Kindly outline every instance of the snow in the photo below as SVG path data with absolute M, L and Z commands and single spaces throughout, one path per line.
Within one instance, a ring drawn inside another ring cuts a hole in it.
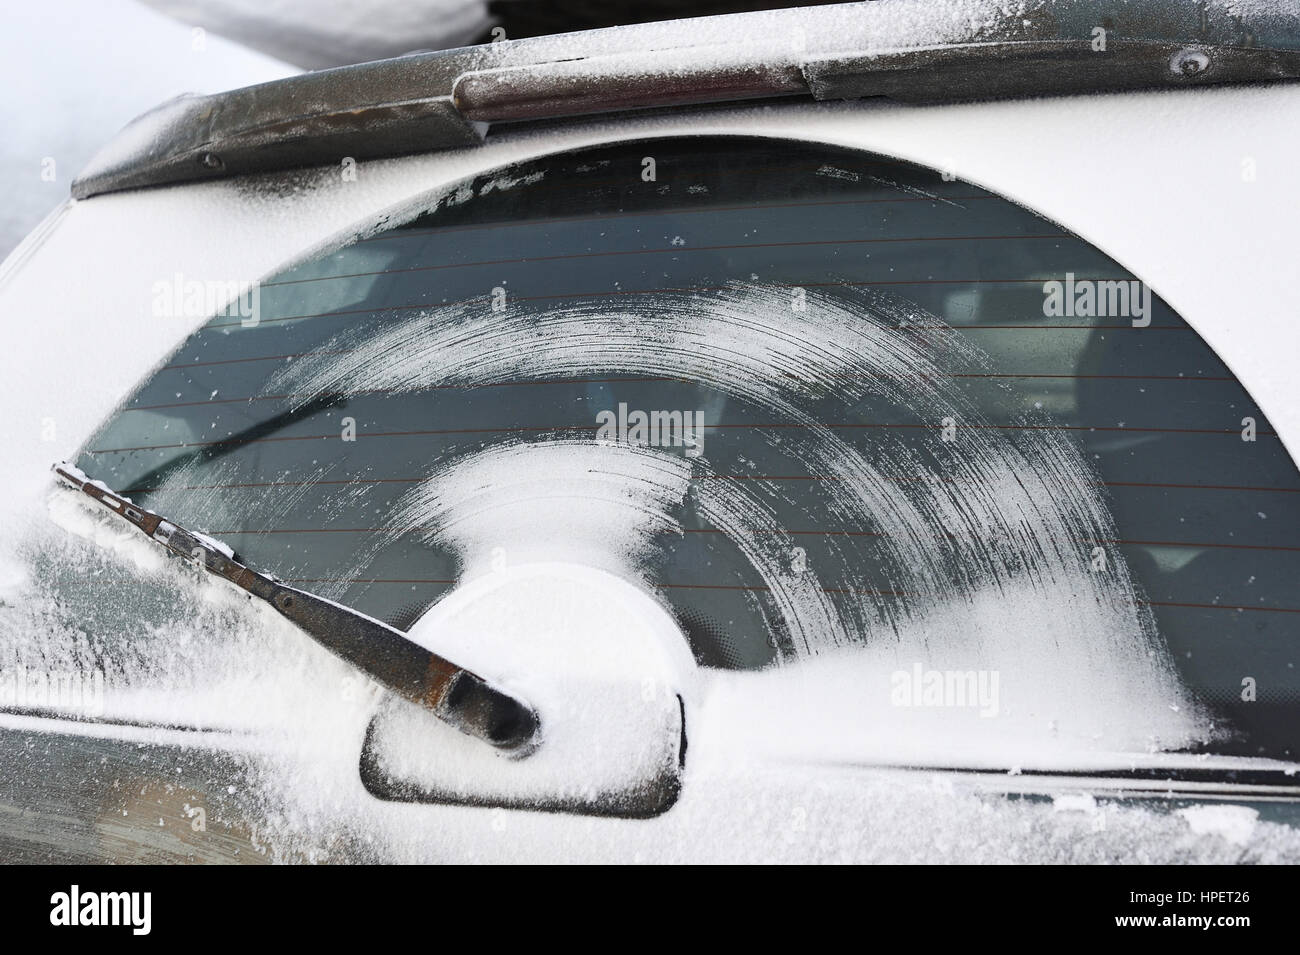
M 666 816 L 638 822 L 460 807 L 378 802 L 363 790 L 357 774 L 357 755 L 377 698 L 348 669 L 265 608 L 238 607 L 226 589 L 197 576 L 171 593 L 176 615 L 158 634 L 141 633 L 143 672 L 132 689 L 110 675 L 106 709 L 115 716 L 162 720 L 176 716 L 175 699 L 184 698 L 187 717 L 212 728 L 201 745 L 238 756 L 247 768 L 239 786 L 257 827 L 257 841 L 272 859 L 379 859 L 393 861 L 578 861 L 1059 862 L 1271 862 L 1300 860 L 1300 834 L 1274 822 L 1257 822 L 1242 846 L 1151 804 L 1097 800 L 1105 826 L 1100 830 L 1077 798 L 1044 804 L 993 797 L 962 775 L 890 771 L 805 761 L 787 764 L 740 745 L 709 756 L 706 738 L 691 733 L 680 801 Z M 648 759 L 645 749 L 624 749 L 619 725 L 603 727 L 591 717 L 640 716 L 643 685 L 616 679 L 597 695 L 603 664 L 571 651 L 578 639 L 598 656 L 633 651 L 691 699 L 708 701 L 709 686 L 692 686 L 689 663 L 655 659 L 659 641 L 638 642 L 623 635 L 628 620 L 654 621 L 635 601 L 641 595 L 621 582 L 582 568 L 571 572 L 571 588 L 550 608 L 520 589 L 540 582 L 554 595 L 555 576 L 570 574 L 569 568 L 520 567 L 502 577 L 484 576 L 455 613 L 419 629 L 432 648 L 469 655 L 478 636 L 493 641 L 497 626 L 521 627 L 521 607 L 540 607 L 545 626 L 508 682 L 540 703 L 548 743 L 567 738 L 579 765 L 594 754 L 580 747 L 600 742 Z M 483 779 L 480 758 L 531 772 L 526 785 L 503 785 L 497 794 L 509 798 L 529 789 L 551 794 L 577 782 L 568 765 L 512 763 L 454 733 L 438 747 L 439 726 L 408 711 L 383 725 L 389 768 L 434 785 L 468 767 Z M 195 745 L 195 739 L 165 730 L 87 726 L 84 734 L 131 744 Z M 72 568 L 103 573 L 104 557 L 52 540 Z M 781 712 L 786 700 L 775 692 L 766 699 L 767 710 Z M 35 720 L 6 718 L 4 725 L 36 730 Z M 42 638 L 48 653 L 62 645 L 57 632 Z M 599 627 L 601 640 L 563 624 Z M 474 664 L 501 657 L 488 645 Z M 439 761 L 454 753 L 456 771 Z M 622 767 L 602 761 L 606 773 Z M 702 724 L 694 711 L 687 726 Z
M 1248 844 L 1258 822 L 1259 812 L 1253 808 L 1240 806 L 1204 805 L 1184 808 L 1177 811 L 1177 815 L 1184 819 L 1194 834 L 1217 836 L 1236 846 L 1243 846 Z
M 48 513 L 51 520 L 62 529 L 92 542 L 97 546 L 127 559 L 140 570 L 155 573 L 166 564 L 166 553 L 161 546 L 149 540 L 134 526 L 124 520 L 101 520 L 94 511 L 103 513 L 103 509 L 87 498 L 79 497 L 77 492 L 60 491 L 51 494 L 48 501 Z
M 1055 812 L 1079 812 L 1091 815 L 1098 811 L 1098 805 L 1096 799 L 1088 794 L 1062 794 L 1053 798 L 1053 808 Z
M 173 608 L 168 618 L 134 634 L 137 661 L 121 660 L 103 695 L 107 717 L 172 722 L 183 699 L 185 719 L 210 728 L 201 745 L 236 756 L 246 768 L 239 788 L 258 826 L 257 841 L 272 859 L 381 859 L 393 861 L 560 861 L 1079 862 L 1271 862 L 1300 860 L 1300 832 L 1274 822 L 1257 821 L 1250 829 L 1219 814 L 1187 818 L 1148 804 L 1098 799 L 1093 815 L 1076 795 L 1046 803 L 1004 801 L 962 774 L 893 771 L 831 761 L 814 745 L 826 727 L 807 723 L 812 693 L 834 694 L 837 678 L 850 687 L 856 675 L 813 674 L 802 697 L 795 667 L 753 675 L 758 691 L 733 712 L 731 676 L 705 680 L 689 660 L 671 656 L 673 627 L 635 586 L 589 568 L 520 566 L 486 574 L 416 628 L 419 640 L 483 669 L 515 659 L 505 685 L 540 703 L 548 743 L 565 740 L 579 767 L 606 745 L 632 757 L 626 764 L 601 761 L 609 789 L 638 778 L 662 756 L 644 745 L 664 735 L 621 733 L 664 711 L 642 707 L 647 676 L 656 691 L 678 688 L 688 701 L 688 755 L 680 801 L 664 817 L 638 822 L 460 807 L 379 802 L 362 789 L 356 759 L 379 697 L 360 678 L 270 610 L 201 575 L 160 571 L 144 577 Z M 401 708 L 385 713 L 383 752 L 390 770 L 436 785 L 471 768 L 490 790 L 493 777 L 479 762 L 526 768 L 542 751 L 515 765 L 472 741 Z M 56 670 L 76 667 L 79 641 L 75 619 L 69 629 L 37 615 L 29 625 L 0 614 L 0 647 L 22 656 L 24 639 Z M 45 549 L 70 573 L 105 578 L 115 553 L 48 526 L 26 545 Z M 572 793 L 577 781 L 566 762 L 536 763 L 524 785 L 495 778 L 504 802 L 525 792 Z M 132 744 L 196 745 L 195 736 L 157 728 L 85 726 L 85 735 Z M 132 596 L 98 586 L 82 595 L 110 612 L 120 600 L 122 621 L 139 620 Z M 125 526 L 111 515 L 63 491 L 56 498 L 105 528 Z M 535 636 L 523 655 L 501 655 L 495 647 L 522 626 Z M 39 615 L 42 604 L 29 592 L 14 607 Z M 128 528 L 125 544 L 158 553 L 144 538 Z M 1071 764 L 1121 767 L 1112 754 Z M 4 726 L 37 730 L 38 721 L 6 717 Z M 562 598 L 548 604 L 526 590 L 537 585 Z M 631 654 L 633 665 L 609 670 L 615 658 Z M 734 714 L 718 725 L 708 711 Z M 454 752 L 457 771 L 440 761 Z
M 83 483 L 90 481 L 89 477 L 82 470 L 72 463 L 66 462 L 60 462 L 58 465 L 59 469 L 67 473 L 69 477 Z
M 799 720 L 820 692 L 850 720 L 870 717 L 872 704 L 812 672 L 801 690 L 796 667 L 754 675 L 754 689 L 704 681 L 691 691 L 699 713 L 732 697 L 768 722 L 733 728 L 741 744 L 720 753 L 731 729 L 724 720 L 713 729 L 715 760 L 689 751 L 681 801 L 667 816 L 638 823 L 479 809 L 378 803 L 357 779 L 357 755 L 375 705 L 351 671 L 275 615 L 168 566 L 140 579 L 159 588 L 169 609 L 162 625 L 135 633 L 105 692 L 106 712 L 185 718 L 248 738 L 248 788 L 273 857 L 329 854 L 401 860 L 834 861 L 1276 862 L 1300 860 L 1300 834 L 1261 817 L 1239 845 L 1155 804 L 1106 804 L 1105 829 L 1095 832 L 1086 814 L 989 796 L 963 777 L 937 787 L 929 773 L 785 763 L 771 757 L 800 738 Z M 1300 91 L 1287 87 L 909 110 L 866 105 L 777 107 L 572 128 L 570 145 L 673 131 L 763 133 L 863 146 L 937 165 L 957 150 L 957 174 L 1009 194 L 1066 223 L 1150 281 L 1239 372 L 1292 448 L 1300 431 L 1291 360 L 1300 345 L 1278 278 L 1293 273 L 1292 244 L 1279 230 L 1300 212 L 1300 196 L 1284 174 L 1300 133 L 1274 117 L 1300 104 Z M 481 151 L 361 164 L 357 183 L 340 185 L 332 171 L 102 198 L 73 205 L 27 257 L 27 266 L 0 279 L 0 304 L 15 333 L 0 359 L 13 434 L 0 461 L 0 557 L 6 583 L 0 637 L 5 664 L 43 654 L 56 669 L 81 660 L 89 639 L 76 612 L 91 598 L 127 632 L 139 608 L 97 585 L 60 617 L 50 596 L 49 559 L 69 573 L 112 578 L 112 554 L 67 534 L 47 518 L 48 464 L 73 453 L 113 404 L 190 330 L 188 323 L 149 320 L 152 281 L 172 273 L 262 276 L 318 248 L 370 229 L 377 220 L 400 221 L 428 194 L 480 167 L 549 151 L 555 133 L 509 135 Z M 1169 699 L 1159 665 L 1138 659 L 1136 672 L 1116 672 L 1117 685 L 1082 683 L 1036 716 L 1043 727 L 1064 716 L 1053 743 L 1027 719 L 1008 741 L 1045 759 L 1058 752 L 1093 754 L 1085 691 L 1101 692 L 1089 711 L 1117 714 L 1097 746 L 1130 742 L 1154 719 L 1172 739 L 1197 719 L 1185 709 L 1136 718 L 1142 699 Z M 1103 642 L 1125 635 L 1122 593 L 1107 589 L 1093 617 Z M 916 640 L 932 626 L 938 647 L 959 647 L 960 627 L 940 615 L 917 621 Z M 916 726 L 947 720 L 961 740 L 966 714 L 937 711 L 883 715 Z M 1260 161 L 1260 182 L 1240 183 L 1236 171 L 1245 150 Z M 891 756 L 879 741 L 850 738 L 856 759 Z M 1018 647 L 995 641 L 971 667 L 991 667 Z M 1031 593 L 980 611 L 1011 622 Z M 130 742 L 172 739 L 162 730 L 103 730 Z M 1088 498 L 1063 497 L 1070 519 L 1088 516 Z M 896 665 L 886 657 L 864 668 L 858 679 L 876 678 Z M 796 716 L 772 729 L 785 694 L 791 694 Z M 75 261 L 81 292 L 56 296 Z M 1131 663 L 1141 644 L 1109 646 Z M 980 458 L 990 468 L 1006 460 L 995 446 Z M 56 439 L 41 440 L 41 421 L 54 417 Z M 1051 570 L 1061 587 L 1077 581 L 1058 564 Z M 1018 706 L 1014 687 L 1004 686 L 1004 708 Z M 1235 245 L 1245 235 L 1255 243 L 1246 257 Z M 1043 703 L 1031 688 L 1025 707 Z
M 199 541 L 209 547 L 219 552 L 228 558 L 234 559 L 234 551 L 232 547 L 226 543 L 199 531 L 190 530 L 191 535 Z
M 1187 745 L 1212 735 L 1193 701 L 1184 696 L 1117 555 L 1110 574 L 1089 571 L 1086 548 L 1040 544 L 1116 537 L 1087 466 L 1068 442 L 1046 428 L 1014 443 L 982 420 L 944 373 L 945 362 L 969 349 L 927 317 L 878 300 L 845 304 L 813 293 L 793 333 L 788 290 L 739 284 L 721 293 L 653 296 L 635 313 L 612 311 L 605 303 L 502 315 L 469 304 L 431 318 L 418 312 L 379 335 L 344 336 L 294 363 L 267 384 L 268 393 L 293 393 L 304 403 L 320 393 L 420 390 L 454 384 L 571 378 L 589 372 L 699 380 L 761 409 L 761 419 L 800 424 L 798 453 L 809 473 L 838 476 L 826 484 L 824 510 L 809 502 L 807 489 L 756 491 L 750 482 L 698 480 L 700 514 L 742 548 L 781 610 L 780 625 L 804 657 L 853 646 L 854 655 L 780 674 L 741 674 L 719 679 L 753 701 L 727 700 L 736 726 L 761 726 L 770 738 L 786 720 L 765 718 L 762 701 L 776 694 L 802 715 L 789 721 L 800 740 L 848 739 L 835 726 L 882 728 L 852 745 L 904 753 L 932 738 L 994 758 L 1016 737 L 1018 759 L 1074 741 L 1118 750 Z M 469 567 L 481 564 L 492 547 L 535 555 L 563 540 L 604 568 L 607 539 L 636 539 L 606 512 L 611 499 L 649 528 L 670 527 L 668 513 L 644 517 L 684 496 L 685 472 L 648 473 L 628 448 L 586 448 L 547 437 L 495 453 L 489 467 L 473 466 L 451 491 L 440 476 L 406 494 L 392 527 L 442 526 L 453 540 L 466 513 L 485 523 Z M 917 662 L 939 669 L 1005 673 L 1002 733 L 976 720 L 964 736 L 908 731 L 899 722 L 927 721 L 933 712 L 893 708 L 878 681 Z M 876 393 L 922 420 L 949 413 L 961 421 L 961 451 L 939 464 L 916 454 L 895 431 L 876 437 L 871 461 L 821 420 L 809 401 L 834 395 L 851 404 Z M 791 573 L 788 560 L 795 543 L 774 514 L 800 512 L 809 527 L 835 521 L 882 531 L 881 577 L 871 589 L 914 595 L 901 610 L 864 598 L 852 614 L 838 611 L 826 594 L 863 589 L 852 555 L 805 573 Z M 899 321 L 927 329 L 925 350 L 890 330 Z M 707 441 L 693 476 L 709 477 Z M 577 497 L 601 502 L 578 521 Z M 953 581 L 948 566 L 970 568 L 967 579 Z M 889 474 L 916 474 L 916 482 L 893 482 Z M 624 561 L 627 576 L 653 577 Z
M 104 669 L 106 677 L 103 718 L 165 726 L 185 724 L 231 732 L 257 729 L 262 735 L 248 746 L 253 751 L 290 732 L 302 718 L 327 733 L 339 731 L 332 723 L 341 708 L 331 700 L 317 712 L 312 706 L 323 685 L 338 687 L 352 672 L 273 611 L 183 561 L 169 559 L 165 550 L 121 519 L 72 491 L 58 490 L 48 499 L 49 524 L 32 526 L 22 537 L 20 556 L 32 572 L 11 591 L 10 610 L 0 617 L 0 670 L 16 667 L 69 672 Z M 293 680 L 292 673 L 305 670 L 322 682 Z M 101 652 L 102 631 L 112 634 L 110 642 L 111 654 Z
M 1190 322 L 1245 381 L 1287 444 L 1300 447 L 1300 405 L 1293 401 L 1288 355 L 1300 351 L 1300 330 L 1280 303 L 1276 277 L 1294 272 L 1285 235 L 1270 233 L 1266 224 L 1300 214 L 1300 198 L 1286 189 L 1274 166 L 1300 148 L 1300 130 L 1269 119 L 1300 102 L 1295 86 L 1202 90 L 1195 94 L 1133 94 L 911 110 L 871 104 L 789 105 L 571 127 L 564 142 L 572 148 L 618 136 L 653 136 L 672 132 L 773 135 L 856 146 L 941 167 L 953 155 L 959 175 L 1019 200 L 1076 231 L 1143 277 Z M 0 465 L 7 478 L 29 473 L 3 465 L 69 454 L 116 400 L 191 329 L 185 322 L 139 321 L 150 312 L 151 282 L 174 273 L 261 277 L 311 253 L 412 213 L 427 195 L 484 169 L 545 153 L 556 144 L 555 133 L 505 135 L 483 149 L 362 163 L 357 182 L 340 184 L 335 171 L 287 174 L 256 184 L 220 183 L 151 191 L 147 196 L 106 196 L 72 207 L 45 242 L 48 249 L 3 300 L 9 309 L 32 308 L 64 279 L 63 262 L 82 262 L 84 286 L 96 288 L 99 298 L 66 302 L 63 313 L 44 316 L 43 333 L 18 342 L 9 379 L 21 407 L 15 420 L 38 422 L 59 406 L 59 440 L 42 447 L 36 427 L 13 436 L 19 445 Z M 1263 161 L 1259 183 L 1240 183 L 1234 141 Z M 60 366 L 85 389 L 74 403 L 53 380 L 28 371 Z M 213 222 L 233 241 L 215 246 L 208 235 L 182 225 L 190 218 Z M 1169 142 L 1181 174 L 1154 178 L 1145 171 L 1168 160 L 1158 144 Z M 86 339 L 85 360 L 52 347 L 61 335 Z M 1250 257 L 1239 257 L 1224 244 L 1229 236 L 1253 236 Z M 150 237 L 146 250 L 116 241 L 125 232 Z M 1227 130 L 1214 146 L 1196 131 L 1203 127 Z M 1225 260 L 1232 260 L 1238 281 L 1220 281 Z M 1196 215 L 1187 223 L 1189 189 L 1196 191 Z M 1080 149 L 1079 130 L 1092 130 L 1089 149 Z M 1195 225 L 1203 220 L 1221 224 L 1212 234 Z M 986 136 L 990 124 L 1006 131 L 1006 136 Z
M 374 737 L 380 768 L 402 783 L 448 795 L 508 805 L 545 804 L 583 807 L 626 798 L 676 779 L 681 728 L 679 694 L 691 694 L 695 667 L 670 612 L 640 589 L 617 576 L 581 565 L 549 562 L 506 567 L 475 578 L 461 586 L 415 625 L 410 636 L 422 645 L 492 679 L 534 707 L 541 721 L 541 742 L 534 754 L 512 760 L 443 724 L 415 705 L 392 701 L 381 714 Z
M 681 458 L 644 449 L 605 447 L 588 441 L 556 440 L 500 446 L 462 458 L 406 494 L 389 521 L 392 532 L 374 542 L 380 548 L 404 528 L 426 528 L 424 538 L 450 546 L 460 559 L 463 576 L 469 579 L 493 570 L 495 565 L 552 560 L 583 564 L 627 577 L 637 577 L 656 535 L 676 526 L 666 512 L 686 495 L 690 473 Z

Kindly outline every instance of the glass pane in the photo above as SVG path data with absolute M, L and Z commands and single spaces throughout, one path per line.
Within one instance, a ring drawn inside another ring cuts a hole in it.
M 1293 756 L 1300 732 L 1295 648 L 1300 624 L 1300 482 L 1293 462 L 1247 392 L 1190 327 L 1128 271 L 1065 229 L 983 189 L 892 159 L 822 146 L 741 138 L 693 138 L 596 148 L 515 166 L 468 181 L 410 221 L 285 271 L 260 286 L 255 316 L 228 309 L 189 338 L 87 445 L 78 466 L 149 507 L 229 542 L 250 565 L 405 628 L 464 577 L 506 562 L 560 558 L 604 567 L 641 582 L 671 607 L 702 666 L 745 671 L 842 650 L 891 653 L 903 672 L 920 653 L 946 647 L 962 669 L 988 659 L 1044 662 L 1061 686 L 1101 687 L 1096 706 L 1149 705 L 1152 745 Z M 1203 734 L 1170 715 L 1182 683 L 1236 732 Z

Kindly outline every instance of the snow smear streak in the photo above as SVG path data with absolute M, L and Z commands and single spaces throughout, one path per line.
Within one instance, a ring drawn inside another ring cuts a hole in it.
M 1001 710 L 1024 743 L 1139 751 L 1184 745 L 1209 734 L 1170 666 L 1118 553 L 1110 553 L 1107 573 L 1089 570 L 1092 543 L 1117 537 L 1089 470 L 1071 445 L 1043 421 L 1027 422 L 1013 435 L 990 426 L 944 374 L 949 361 L 976 358 L 951 331 L 924 313 L 878 297 L 855 303 L 810 296 L 805 313 L 791 313 L 789 289 L 736 285 L 717 293 L 656 295 L 620 312 L 599 304 L 497 314 L 482 306 L 465 306 L 416 317 L 363 340 L 343 336 L 272 380 L 267 392 L 292 392 L 304 402 L 319 393 L 414 392 L 437 387 L 612 374 L 697 380 L 762 413 L 755 432 L 767 446 L 795 456 L 810 475 L 826 477 L 793 492 L 772 481 L 734 481 L 713 473 L 707 454 L 691 462 L 700 511 L 740 546 L 773 594 L 774 628 L 789 638 L 790 663 L 855 647 L 838 665 L 728 676 L 729 694 L 754 694 L 753 705 L 797 693 L 787 684 L 823 675 L 806 688 L 807 708 L 878 725 L 891 714 L 915 726 L 918 711 L 880 708 L 874 680 L 920 661 L 927 667 L 1001 672 Z M 608 551 L 622 524 L 609 518 L 608 501 L 624 501 L 648 529 L 670 518 L 683 475 L 651 452 L 589 446 L 545 436 L 481 456 L 463 472 L 455 462 L 404 497 L 394 529 L 441 526 L 456 534 L 467 488 L 492 488 L 476 506 L 481 529 L 470 549 L 531 547 L 543 539 L 563 554 L 565 537 L 594 565 L 653 582 L 644 540 L 620 557 Z M 808 526 L 868 533 L 880 579 L 863 580 L 860 544 L 836 545 L 829 560 L 796 575 L 789 566 L 796 540 L 775 517 L 794 508 Z M 598 485 L 596 513 L 579 517 L 569 508 L 565 533 L 537 534 L 530 524 L 493 516 L 530 512 L 540 487 L 577 499 Z M 853 409 L 870 400 L 872 409 L 891 408 L 891 422 L 920 422 L 934 432 L 933 441 L 915 441 L 916 428 L 873 427 L 869 452 L 836 424 L 863 420 Z M 958 440 L 943 445 L 938 434 L 941 419 L 954 419 Z M 820 692 L 833 686 L 846 711 Z M 997 738 L 984 723 L 972 739 Z M 874 730 L 854 743 L 871 749 Z M 825 594 L 850 595 L 832 605 Z
M 709 433 L 699 458 L 544 431 L 436 462 L 391 512 L 369 549 L 410 533 L 457 554 L 463 583 L 414 627 L 413 637 L 461 657 L 537 700 L 562 751 L 525 776 L 454 738 L 445 746 L 425 715 L 385 705 L 375 688 L 271 611 L 159 554 L 144 538 L 64 491 L 51 498 L 52 525 L 32 529 L 19 556 L 28 572 L 7 583 L 0 623 L 3 666 L 106 670 L 105 716 L 147 723 L 202 725 L 241 734 L 237 748 L 244 771 L 232 796 L 260 826 L 258 841 L 274 859 L 725 859 L 1099 861 L 1131 851 L 1140 832 L 1150 859 L 1234 860 L 1244 849 L 1223 828 L 1144 809 L 1107 809 L 1104 834 L 1049 807 L 990 803 L 957 783 L 862 766 L 1122 767 L 1210 732 L 1174 677 L 1117 553 L 1107 574 L 1089 571 L 1090 541 L 1116 536 L 1084 462 L 1055 430 L 992 430 L 943 374 L 949 362 L 974 358 L 946 326 L 889 300 L 809 297 L 806 312 L 791 313 L 789 289 L 739 285 L 715 294 L 658 296 L 620 312 L 591 305 L 505 315 L 468 307 L 415 318 L 374 337 L 345 336 L 294 364 L 268 391 L 416 392 L 440 385 L 620 375 L 700 380 L 749 413 L 761 446 L 830 481 L 728 480 L 727 441 Z M 658 587 L 665 553 L 689 511 L 734 542 L 767 587 L 766 624 L 786 638 L 782 665 L 753 673 L 697 669 L 681 650 L 635 636 L 645 629 L 677 639 Z M 650 733 L 617 736 L 621 725 L 645 727 L 673 711 L 639 706 L 647 676 L 657 691 L 680 691 L 686 704 L 689 754 L 679 803 L 662 818 L 634 824 L 460 807 L 381 803 L 362 788 L 357 765 L 367 727 L 377 712 L 387 732 L 379 756 L 388 770 L 446 791 L 458 783 L 505 798 L 581 797 L 586 783 L 613 788 L 664 758 Z M 891 674 L 922 668 L 1000 672 L 997 719 L 972 709 L 894 706 Z M 862 530 L 872 536 L 840 539 L 802 573 L 791 567 L 792 527 Z M 1251 858 L 1296 858 L 1300 843 L 1287 829 L 1261 822 L 1243 836 Z M 869 442 L 836 422 L 880 422 L 881 412 L 932 429 L 871 428 Z M 940 418 L 958 422 L 957 442 L 939 441 Z M 584 747 L 598 723 L 609 747 Z M 578 570 L 538 571 L 540 559 Z M 527 589 L 550 588 L 553 606 Z M 553 621 L 525 642 L 538 620 Z
M 412 528 L 425 540 L 447 544 L 459 555 L 464 580 L 489 573 L 506 558 L 512 564 L 563 560 L 631 577 L 650 562 L 655 537 L 677 527 L 669 512 L 686 496 L 690 469 L 684 460 L 648 449 L 618 448 L 566 440 L 541 444 L 513 444 L 491 449 L 456 462 L 406 495 L 388 521 L 390 527 L 373 546 L 376 550 Z

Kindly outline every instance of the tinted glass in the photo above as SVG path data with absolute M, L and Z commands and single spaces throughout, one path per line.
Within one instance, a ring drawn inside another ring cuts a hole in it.
M 466 182 L 408 222 L 289 269 L 261 284 L 255 316 L 225 312 L 191 336 L 89 443 L 77 464 L 150 508 L 228 541 L 249 564 L 405 628 L 477 562 L 566 557 L 633 574 L 671 605 L 701 665 L 737 669 L 894 638 L 908 626 L 979 630 L 988 600 L 1014 610 L 1029 593 L 1039 602 L 1016 619 L 1040 645 L 1071 643 L 1083 662 L 1149 645 L 1241 732 L 1216 746 L 1247 753 L 1295 753 L 1300 599 L 1300 476 L 1253 399 L 1194 331 L 1131 273 L 1065 229 L 997 196 L 934 171 L 863 153 L 787 142 L 696 138 L 591 149 L 512 167 Z

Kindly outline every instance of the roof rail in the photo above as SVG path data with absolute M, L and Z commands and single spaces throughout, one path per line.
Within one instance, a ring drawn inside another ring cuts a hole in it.
M 74 199 L 122 190 L 337 163 L 344 157 L 364 159 L 470 146 L 483 142 L 491 124 L 622 112 L 636 109 L 796 96 L 825 100 L 876 97 L 918 103 L 1300 79 L 1300 0 L 1243 4 L 1228 0 L 1001 0 L 873 0 L 862 2 L 649 23 L 419 54 L 305 74 L 229 92 L 173 99 L 136 119 L 96 156 L 71 186 Z

